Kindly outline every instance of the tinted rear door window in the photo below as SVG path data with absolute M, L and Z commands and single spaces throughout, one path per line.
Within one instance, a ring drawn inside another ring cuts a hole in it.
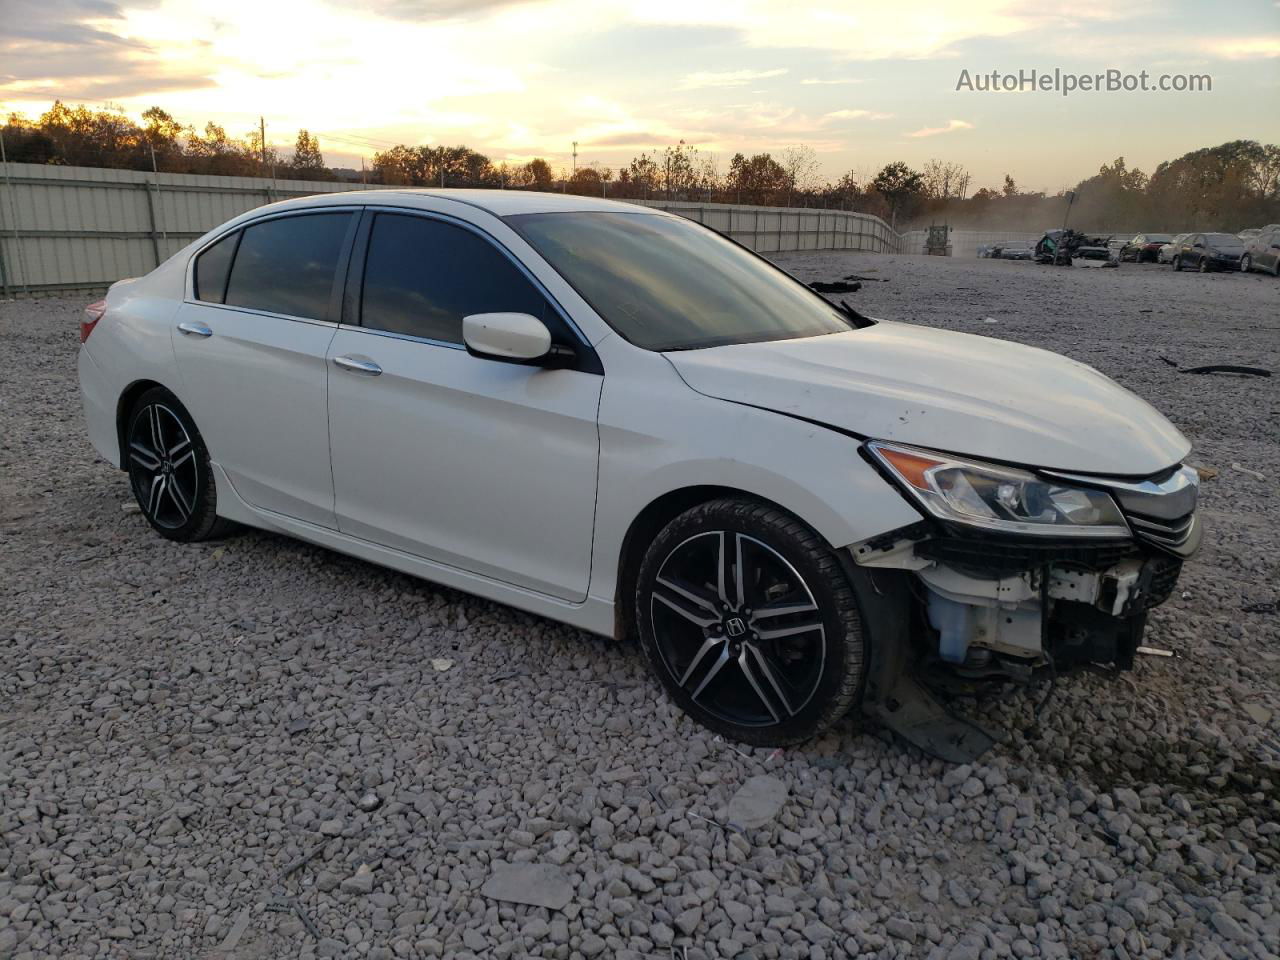
M 352 214 L 344 213 L 302 215 L 271 220 L 245 228 L 231 272 L 225 304 L 312 319 L 330 320 L 329 307 L 335 272 Z
M 236 231 L 207 248 L 197 257 L 195 273 L 195 294 L 197 299 L 208 302 L 224 303 L 229 271 L 239 237 L 239 231 Z
M 364 327 L 449 343 L 462 343 L 462 320 L 466 315 L 494 312 L 528 313 L 554 325 L 546 299 L 510 260 L 485 239 L 468 230 L 442 221 L 408 215 L 379 214 L 374 221 L 368 249 L 363 286 L 361 322 Z

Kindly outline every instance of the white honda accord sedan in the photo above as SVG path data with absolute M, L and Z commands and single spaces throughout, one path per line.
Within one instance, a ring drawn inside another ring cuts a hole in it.
M 99 454 L 126 471 L 144 516 L 162 537 L 197 542 L 238 523 L 277 531 L 604 635 L 635 638 L 670 697 L 703 725 L 751 744 L 787 744 L 815 735 L 858 705 L 940 755 L 965 738 L 919 678 L 937 671 L 963 680 L 1034 680 L 1086 662 L 1130 663 L 1150 608 L 1166 598 L 1200 537 L 1188 441 L 1152 407 L 1086 365 L 1008 342 L 869 318 L 827 301 L 758 255 L 691 221 L 635 205 L 528 192 L 403 190 L 314 196 L 255 209 L 216 228 L 144 277 L 118 282 L 82 321 L 79 372 L 88 432 Z

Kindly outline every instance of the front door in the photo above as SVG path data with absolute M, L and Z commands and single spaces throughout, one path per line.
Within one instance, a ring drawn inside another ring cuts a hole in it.
M 341 326 L 329 347 L 329 418 L 337 523 L 341 532 L 566 600 L 583 601 L 589 579 L 599 448 L 597 413 L 603 376 L 580 369 L 548 369 L 470 356 L 461 342 L 463 315 L 507 311 L 533 314 L 547 322 L 556 340 L 589 352 L 529 276 L 489 239 L 456 222 L 406 213 L 378 213 L 372 218 L 362 279 L 353 281 L 359 325 Z

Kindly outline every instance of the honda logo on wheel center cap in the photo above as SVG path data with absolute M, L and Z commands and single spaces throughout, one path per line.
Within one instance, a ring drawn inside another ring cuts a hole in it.
M 746 623 L 739 617 L 732 617 L 726 621 L 725 628 L 729 637 L 737 637 L 743 635 L 746 631 Z

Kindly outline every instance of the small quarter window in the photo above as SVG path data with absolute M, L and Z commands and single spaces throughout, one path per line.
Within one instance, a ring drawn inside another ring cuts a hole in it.
M 228 278 L 232 261 L 239 238 L 239 231 L 235 231 L 204 250 L 196 260 L 194 281 L 196 298 L 208 302 L 224 304 Z

